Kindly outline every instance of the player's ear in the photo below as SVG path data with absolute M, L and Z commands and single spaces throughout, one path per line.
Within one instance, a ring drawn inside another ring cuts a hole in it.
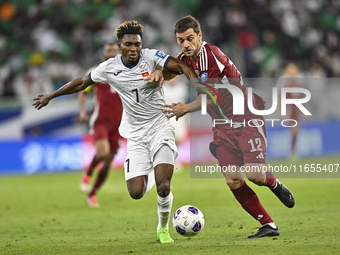
M 199 40 L 202 41 L 202 33 L 201 30 L 198 34 Z
M 121 41 L 118 41 L 117 45 L 118 45 L 119 50 L 121 50 Z

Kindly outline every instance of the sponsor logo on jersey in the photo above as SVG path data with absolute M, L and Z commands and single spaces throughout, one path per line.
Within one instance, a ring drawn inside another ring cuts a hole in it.
M 207 72 L 203 72 L 201 75 L 201 82 L 203 83 L 207 81 L 208 77 L 208 73 Z
M 157 51 L 155 55 L 156 56 L 163 59 L 166 57 L 166 54 L 160 51 Z
M 142 76 L 145 77 L 149 76 L 149 72 L 146 72 L 142 73 Z
M 264 157 L 262 153 L 262 152 L 255 158 L 264 159 Z

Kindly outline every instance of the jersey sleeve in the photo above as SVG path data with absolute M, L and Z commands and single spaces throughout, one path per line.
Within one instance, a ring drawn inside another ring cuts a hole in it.
M 217 66 L 220 72 L 221 74 L 226 67 L 230 64 L 229 58 L 216 46 L 210 45 L 210 49 Z
M 235 81 L 242 78 L 240 73 L 233 62 L 216 46 L 210 46 L 211 51 L 215 60 L 216 68 L 217 70 L 217 67 L 220 73 L 222 73 L 223 72 L 227 78 L 231 78 L 236 79 Z
M 106 71 L 108 63 L 110 60 L 106 60 L 108 61 L 103 62 L 96 68 L 89 73 L 89 77 L 92 82 L 95 83 L 103 82 L 107 83 L 107 75 Z
M 92 86 L 88 86 L 86 89 L 82 90 L 87 93 L 91 92 L 93 89 L 94 85 L 90 85 Z
M 183 61 L 183 59 L 182 59 L 184 55 L 182 52 L 178 54 L 176 58 Z M 171 74 L 178 75 L 180 75 L 184 73 L 174 71 L 168 70 Z
M 161 51 L 154 49 L 147 49 L 146 52 L 147 56 L 150 60 L 154 62 L 154 67 L 156 67 L 158 65 L 163 67 L 166 68 L 167 64 L 171 58 L 172 57 L 166 54 Z

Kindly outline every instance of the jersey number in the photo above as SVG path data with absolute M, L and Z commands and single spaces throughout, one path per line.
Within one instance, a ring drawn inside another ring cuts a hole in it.
M 139 98 L 138 89 L 134 89 L 131 91 L 136 93 L 136 101 L 139 102 Z
M 125 161 L 126 167 L 126 171 L 128 174 L 129 170 L 129 158 Z
M 261 142 L 260 138 L 255 138 L 255 143 L 257 146 L 257 148 L 255 148 L 253 139 L 251 139 L 247 142 L 250 143 L 252 150 L 251 148 L 250 152 L 258 151 L 262 151 L 261 146 Z

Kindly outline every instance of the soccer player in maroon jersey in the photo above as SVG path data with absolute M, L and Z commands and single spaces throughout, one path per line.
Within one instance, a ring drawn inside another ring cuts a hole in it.
M 210 145 L 210 151 L 217 159 L 221 168 L 230 166 L 234 166 L 238 171 L 233 173 L 227 171 L 223 173 L 226 179 L 227 184 L 235 197 L 244 209 L 252 216 L 261 223 L 262 227 L 254 234 L 246 238 L 257 238 L 267 236 L 279 236 L 279 230 L 272 219 L 263 207 L 254 191 L 244 182 L 243 172 L 239 171 L 240 167 L 254 167 L 261 169 L 261 173 L 246 172 L 248 180 L 260 186 L 265 186 L 271 189 L 276 196 L 289 208 L 293 207 L 295 202 L 293 195 L 282 183 L 278 181 L 272 173 L 264 170 L 266 151 L 266 136 L 265 127 L 252 127 L 242 124 L 244 120 L 254 120 L 252 125 L 259 126 L 256 122 L 263 120 L 263 116 L 258 116 L 250 112 L 245 104 L 244 115 L 233 115 L 233 101 L 232 94 L 226 89 L 219 89 L 218 93 L 223 103 L 222 106 L 208 103 L 207 111 L 213 119 L 227 119 L 232 121 L 233 125 L 216 125 L 213 129 L 213 141 Z M 180 46 L 182 51 L 178 56 L 178 58 L 190 65 L 195 71 L 196 74 L 204 83 L 208 78 L 216 83 L 221 83 L 230 84 L 238 87 L 247 99 L 248 89 L 244 86 L 241 75 L 233 63 L 218 47 L 202 41 L 202 33 L 198 21 L 190 15 L 182 18 L 175 24 L 174 31 L 177 41 Z M 201 109 L 201 96 L 198 96 L 196 100 L 189 104 L 177 103 L 165 106 L 169 108 L 163 111 L 172 114 L 168 117 L 176 117 L 177 119 L 187 113 L 197 111 Z M 255 94 L 253 94 L 253 104 L 256 109 L 264 108 L 264 100 Z M 176 75 L 163 69 L 164 80 L 170 79 Z
M 277 85 L 278 88 L 286 87 L 290 87 L 303 88 L 302 80 L 303 82 L 303 76 L 300 71 L 298 65 L 290 61 L 285 67 L 283 75 L 279 79 Z M 287 107 L 287 118 L 294 120 L 297 122 L 291 121 L 290 125 L 291 127 L 289 128 L 291 132 L 291 152 L 290 156 L 293 161 L 298 161 L 299 157 L 296 153 L 296 144 L 297 138 L 300 128 L 299 122 L 300 118 L 299 111 L 298 107 L 294 104 L 289 104 L 285 107 Z M 293 92 L 285 94 L 287 99 L 294 99 L 301 98 L 301 93 L 291 93 Z M 281 95 L 279 95 L 279 99 L 278 104 L 280 108 L 281 103 L 280 101 Z
M 102 83 L 90 86 L 83 91 L 79 92 L 80 118 L 81 121 L 90 121 L 90 132 L 93 136 L 95 141 L 96 153 L 89 166 L 86 170 L 82 178 L 80 185 L 80 190 L 83 192 L 90 192 L 88 195 L 86 200 L 89 206 L 94 207 L 99 207 L 96 196 L 97 192 L 107 178 L 111 163 L 119 147 L 120 136 L 118 130 L 121 120 L 123 107 L 118 93 L 106 83 Z M 93 112 L 90 118 L 88 116 L 85 110 L 84 104 L 85 106 L 86 95 L 95 85 L 95 93 L 96 97 Z M 103 55 L 105 60 L 115 57 L 119 52 L 118 44 L 106 44 L 104 48 Z M 102 166 L 95 182 L 91 190 L 90 189 L 90 182 L 93 171 L 101 161 Z M 92 68 L 88 73 L 95 68 Z

